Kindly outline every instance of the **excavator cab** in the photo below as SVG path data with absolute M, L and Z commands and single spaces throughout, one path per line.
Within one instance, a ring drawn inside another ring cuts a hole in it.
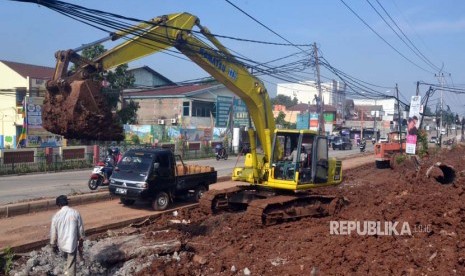
M 267 182 L 268 186 L 291 189 L 293 190 L 306 189 L 310 185 L 327 184 L 330 177 L 330 172 L 332 173 L 332 181 L 328 182 L 335 184 L 340 183 L 338 176 L 334 177 L 337 171 L 340 177 L 340 169 L 333 165 L 330 171 L 330 161 L 328 157 L 328 145 L 327 138 L 323 136 L 319 136 L 315 131 L 305 130 L 276 130 L 273 143 L 273 149 L 271 159 L 271 172 Z

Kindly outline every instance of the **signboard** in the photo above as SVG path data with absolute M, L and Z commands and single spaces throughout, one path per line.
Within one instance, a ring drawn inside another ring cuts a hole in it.
M 233 98 L 235 99 L 233 100 L 234 106 L 234 112 L 233 116 L 234 120 L 234 127 L 247 126 L 248 126 L 248 112 L 247 107 L 244 102 L 240 99 Z
M 409 115 L 407 122 L 407 126 L 406 149 L 406 154 L 415 154 L 416 149 L 417 135 L 419 125 L 421 119 L 420 115 L 421 105 L 421 96 L 412 96 L 411 99 Z
M 318 113 L 310 113 L 310 125 L 309 129 L 311 130 L 318 131 L 319 119 L 318 121 L 319 115 Z
M 226 127 L 228 124 L 231 106 L 233 102 L 233 98 L 232 97 L 224 96 L 217 96 L 216 109 L 216 127 Z
M 49 132 L 42 127 L 42 108 L 44 97 L 26 97 L 24 106 L 27 126 L 27 132 L 26 147 L 56 147 L 61 146 L 62 141 L 62 137 Z

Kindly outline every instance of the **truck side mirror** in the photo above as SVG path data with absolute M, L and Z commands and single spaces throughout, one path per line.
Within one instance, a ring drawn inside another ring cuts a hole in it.
M 153 168 L 156 169 L 158 169 L 160 165 L 160 163 L 156 162 L 153 164 Z

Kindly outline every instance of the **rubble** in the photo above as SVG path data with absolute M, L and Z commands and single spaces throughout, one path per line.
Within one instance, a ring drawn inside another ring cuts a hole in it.
M 374 275 L 448 275 L 453 274 L 465 276 L 465 176 L 459 173 L 449 185 L 439 185 L 435 177 L 427 177 L 427 169 L 439 162 L 446 164 L 460 172 L 465 171 L 465 148 L 459 145 L 452 150 L 445 150 L 421 160 L 420 170 L 409 158 L 392 169 L 378 171 L 372 163 L 344 173 L 344 184 L 337 187 L 319 188 L 316 193 L 345 197 L 349 203 L 335 215 L 321 218 L 308 218 L 267 227 L 248 224 L 243 218 L 243 213 L 224 213 L 208 217 L 198 208 L 177 210 L 176 220 L 191 223 L 172 223 L 173 213 L 169 213 L 128 235 L 124 231 L 114 232 L 112 237 L 102 236 L 86 242 L 85 263 L 93 266 L 79 266 L 80 275 L 329 275 L 369 274 Z M 383 225 L 390 223 L 408 226 L 411 233 L 407 235 L 394 235 L 362 234 L 352 231 L 347 235 L 335 235 L 330 233 L 331 221 L 379 222 Z M 51 250 L 46 248 L 19 259 L 12 275 L 23 275 L 60 274 L 59 262 L 50 258 Z

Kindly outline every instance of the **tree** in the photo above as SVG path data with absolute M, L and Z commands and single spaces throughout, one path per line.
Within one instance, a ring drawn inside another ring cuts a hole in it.
M 124 108 L 118 111 L 118 114 L 121 120 L 124 124 L 136 124 L 138 123 L 137 118 L 137 111 L 140 107 L 138 103 L 132 100 L 130 100 Z
M 124 102 L 122 95 L 123 90 L 134 85 L 135 79 L 133 75 L 127 72 L 128 66 L 127 64 L 123 64 L 116 67 L 114 70 L 100 76 L 101 80 L 105 80 L 109 83 L 108 87 L 104 87 L 102 90 L 109 105 L 112 109 L 116 109 L 119 101 L 121 104 L 121 109 L 117 112 L 123 124 L 133 124 L 137 122 L 137 111 L 140 107 L 139 104 L 131 100 L 127 105 Z M 83 50 L 81 56 L 87 59 L 92 60 L 103 54 L 106 50 L 102 44 L 98 44 Z
M 271 104 L 274 105 L 283 105 L 287 107 L 290 107 L 295 105 L 298 104 L 298 100 L 295 96 L 292 100 L 291 97 L 284 95 L 277 95 L 276 97 L 271 99 Z
M 284 112 L 280 111 L 278 115 L 275 119 L 275 123 L 277 126 L 281 126 L 282 128 L 289 129 L 295 129 L 297 124 L 288 122 L 285 120 L 286 115 Z

